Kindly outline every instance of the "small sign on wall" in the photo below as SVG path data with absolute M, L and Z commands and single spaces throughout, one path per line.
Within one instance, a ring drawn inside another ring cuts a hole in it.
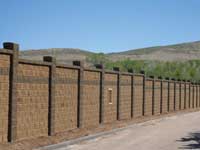
M 113 90 L 112 88 L 108 88 L 108 96 L 109 104 L 113 104 L 112 94 Z

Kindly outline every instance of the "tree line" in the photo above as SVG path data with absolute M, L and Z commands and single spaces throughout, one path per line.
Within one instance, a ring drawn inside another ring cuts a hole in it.
M 171 62 L 170 62 L 151 60 L 134 60 L 126 59 L 117 61 L 113 61 L 109 60 L 108 56 L 102 53 L 98 53 L 100 54 L 93 54 L 88 56 L 86 60 L 90 63 L 95 64 L 104 64 L 106 69 L 111 69 L 114 67 L 119 67 L 122 71 L 126 71 L 129 69 L 133 69 L 135 73 L 140 73 L 141 70 L 145 71 L 146 76 L 153 76 L 157 77 L 162 76 L 163 78 L 167 77 L 172 78 L 184 80 L 199 81 L 200 79 L 200 60 L 175 61 Z

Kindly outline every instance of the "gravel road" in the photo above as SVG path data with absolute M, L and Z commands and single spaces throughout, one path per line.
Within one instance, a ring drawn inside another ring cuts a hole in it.
M 194 113 L 182 114 L 178 114 L 180 115 L 165 118 L 146 122 L 144 123 L 136 124 L 122 130 L 113 132 L 112 133 L 103 135 L 95 138 L 91 138 L 90 140 L 85 140 L 72 145 L 62 146 L 64 147 L 58 145 L 54 146 L 53 150 L 162 150 L 193 149 L 200 149 L 200 112 L 192 112 Z M 48 147 L 51 149 L 52 150 L 52 147 Z

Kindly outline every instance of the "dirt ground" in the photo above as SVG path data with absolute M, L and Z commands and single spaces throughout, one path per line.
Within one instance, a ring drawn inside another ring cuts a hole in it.
M 118 132 L 114 132 L 108 135 L 98 137 L 72 145 L 69 145 L 66 147 L 53 148 L 53 150 L 162 150 L 193 149 L 200 149 L 200 112 L 194 112 L 187 114 L 180 114 L 173 116 L 161 119 L 154 120 L 143 123 L 132 125 L 125 129 Z M 48 149 L 52 150 L 50 146 Z
M 104 138 L 107 141 L 111 140 L 111 143 L 114 143 L 113 148 L 118 149 L 118 144 L 122 145 L 127 142 L 131 144 L 131 149 L 142 149 L 142 146 L 148 145 L 149 142 L 152 136 L 153 143 L 158 145 L 159 139 L 154 139 L 153 137 L 156 135 L 160 136 L 163 138 L 165 137 L 160 131 L 164 129 L 168 134 L 172 131 L 179 131 L 179 126 L 184 125 L 188 132 L 184 131 L 180 131 L 180 133 L 184 133 L 183 138 L 186 136 L 196 136 L 198 133 L 191 130 L 194 126 L 198 126 L 200 122 L 198 122 L 200 114 L 200 112 L 193 112 L 196 111 L 200 111 L 200 110 L 196 109 L 198 110 L 183 111 L 176 114 L 177 112 L 172 113 L 159 116 L 145 117 L 134 119 L 118 121 L 114 122 L 111 124 L 104 124 L 92 129 L 77 129 L 70 131 L 62 133 L 55 134 L 54 136 L 48 137 L 42 137 L 30 139 L 19 141 L 12 143 L 0 144 L 0 150 L 31 150 L 36 148 L 59 143 L 66 141 L 72 140 L 81 137 L 94 134 L 95 133 L 99 133 L 105 131 L 110 131 L 113 129 L 120 128 L 128 126 L 133 126 L 133 131 L 128 129 L 127 128 L 128 134 L 130 131 L 130 136 L 134 136 L 129 139 L 129 133 L 126 139 L 127 131 L 125 135 L 123 131 L 121 135 L 118 136 L 118 133 L 111 134 L 110 136 L 102 137 L 95 139 L 92 143 L 90 140 L 86 145 L 82 144 L 75 145 L 66 148 L 69 149 L 92 149 L 90 150 L 97 149 L 104 149 L 104 150 L 108 148 L 112 150 L 112 148 L 106 147 L 110 145 L 106 142 L 101 145 L 100 143 L 105 141 Z M 178 116 L 175 120 L 169 119 L 172 123 L 166 123 L 166 129 L 164 127 L 160 128 L 159 122 L 164 123 L 163 121 L 155 122 L 157 121 L 152 121 L 151 125 L 144 125 L 147 123 L 143 123 L 138 126 L 142 129 L 134 129 L 137 124 L 138 123 L 146 121 L 165 117 L 174 116 L 174 115 Z M 188 120 L 181 117 L 185 113 L 188 119 Z M 142 144 L 141 143 L 145 137 L 146 141 Z M 121 142 L 114 139 L 118 137 Z M 136 145 L 132 145 L 132 140 L 133 140 Z M 145 132 L 137 132 L 143 130 L 144 127 Z M 88 147 L 93 145 L 98 144 L 94 147 Z M 149 126 L 146 130 L 144 126 Z M 181 143 L 186 144 L 186 142 L 179 142 Z M 179 120 L 180 117 L 180 121 L 177 122 L 177 118 Z M 99 142 L 93 142 L 97 140 Z M 128 145 L 130 144 L 126 144 L 129 149 Z M 182 124 L 178 124 L 178 122 L 181 123 Z M 141 145 L 137 145 L 140 143 Z M 123 149 L 127 147 L 125 146 Z M 113 141 L 112 139 L 113 136 Z M 179 140 L 181 139 L 176 139 Z

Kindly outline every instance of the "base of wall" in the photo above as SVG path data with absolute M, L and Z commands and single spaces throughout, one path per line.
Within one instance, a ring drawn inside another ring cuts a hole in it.
M 7 150 L 31 150 L 38 147 L 55 144 L 65 141 L 74 139 L 98 133 L 108 131 L 110 131 L 114 129 L 121 128 L 134 124 L 144 122 L 151 120 L 167 117 L 181 114 L 193 112 L 200 111 L 200 109 L 192 109 L 188 110 L 184 110 L 171 112 L 167 114 L 158 115 L 152 116 L 147 116 L 149 117 L 144 116 L 139 118 L 134 118 L 127 120 L 116 121 L 112 123 L 102 124 L 96 128 L 90 129 L 92 128 L 88 129 L 84 128 L 85 129 L 76 129 L 69 131 L 61 133 L 58 133 L 52 136 L 46 137 L 42 137 L 31 139 L 19 141 L 12 143 L 0 144 L 0 149 Z

